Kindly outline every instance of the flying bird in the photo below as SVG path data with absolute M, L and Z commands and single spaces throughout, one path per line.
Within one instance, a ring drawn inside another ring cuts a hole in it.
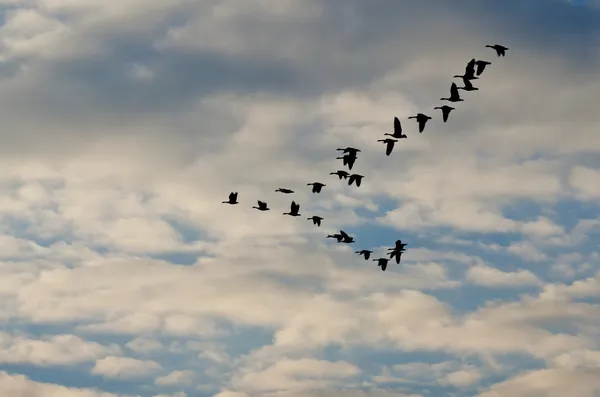
M 360 150 L 355 148 L 349 147 L 345 147 L 347 148 L 339 148 L 336 150 L 341 151 L 344 153 L 352 153 L 356 156 L 357 153 L 362 151 Z
M 285 194 L 289 194 L 294 193 L 294 191 L 289 189 L 283 188 L 278 188 L 278 189 L 274 191 L 276 192 L 280 192 Z
M 465 73 L 462 75 L 455 75 L 454 78 L 458 77 L 469 80 L 478 79 L 478 77 L 475 77 L 475 68 L 476 60 L 473 58 L 467 65 L 465 69 Z
M 318 226 L 319 228 L 321 225 L 321 221 L 324 219 L 321 217 L 317 216 L 313 216 L 309 218 L 306 219 L 308 220 L 312 220 L 314 225 Z
M 443 112 L 442 113 L 443 122 L 446 122 L 451 111 L 456 109 L 447 105 L 444 105 L 439 107 L 434 107 L 434 109 L 439 109 Z
M 359 187 L 360 187 L 362 179 L 364 176 L 357 174 L 351 174 L 348 181 L 348 185 L 351 186 L 354 182 L 358 188 Z
M 394 248 L 390 248 L 387 250 L 404 250 L 407 245 L 408 244 L 402 243 L 403 242 L 399 239 L 395 241 L 395 246 Z
M 283 215 L 288 215 L 297 217 L 302 215 L 299 213 L 300 205 L 294 202 L 293 200 L 290 207 L 290 212 L 286 213 L 283 213 Z
M 491 64 L 491 62 L 482 60 L 475 61 L 477 66 L 476 75 L 478 76 L 482 74 L 486 67 L 486 66 Z
M 362 250 L 360 251 L 356 251 L 355 253 L 359 255 L 363 255 L 365 260 L 367 260 L 369 259 L 371 254 L 373 251 L 367 250 Z
M 419 113 L 415 116 L 410 116 L 409 119 L 416 119 L 419 125 L 419 132 L 421 133 L 423 132 L 427 121 L 431 119 L 431 117 L 421 113 Z
M 348 153 L 341 157 L 336 157 L 336 159 L 342 159 L 343 161 L 343 165 L 347 165 L 350 170 L 351 170 L 357 158 L 355 154 L 353 153 Z
M 453 82 L 451 85 L 450 92 L 450 97 L 446 98 L 440 98 L 440 100 L 444 100 L 452 102 L 457 102 L 464 101 L 464 100 L 460 98 L 458 91 L 457 85 Z
M 317 182 L 313 182 L 315 183 L 308 183 L 307 186 L 313 186 L 312 189 L 312 193 L 320 193 L 322 188 L 326 186 L 327 185 Z
M 396 263 L 399 264 L 401 259 L 401 256 L 404 251 L 405 250 L 394 250 L 388 253 L 390 256 L 390 260 L 394 258 L 395 256 Z
M 353 243 L 355 242 L 353 237 L 350 237 L 347 233 L 342 230 L 340 230 L 340 234 L 342 238 L 341 242 L 344 243 Z M 338 242 L 340 242 L 339 239 Z
M 224 201 L 221 203 L 234 204 L 238 204 L 239 202 L 237 201 L 238 193 L 236 192 L 232 192 L 229 194 L 229 198 L 228 201 Z
M 379 266 L 383 269 L 381 270 L 384 271 L 386 270 L 389 259 L 387 258 L 379 258 L 377 259 L 373 259 L 373 261 L 377 261 Z
M 494 49 L 499 57 L 501 56 L 505 56 L 505 51 L 509 50 L 509 48 L 503 46 L 498 44 L 494 44 L 496 45 L 487 45 L 484 47 L 488 47 Z
M 391 134 L 387 133 L 383 134 L 386 135 L 390 136 L 394 138 L 407 138 L 407 135 L 406 135 L 402 133 L 402 129 L 400 121 L 397 117 L 394 117 L 394 132 Z
M 341 181 L 342 178 L 346 179 L 349 175 L 349 173 L 343 170 L 338 170 L 338 171 L 330 173 L 330 175 L 337 175 Z
M 267 203 L 262 201 L 258 200 L 258 206 L 251 207 L 257 209 L 261 211 L 266 211 L 271 210 L 267 207 Z
M 463 87 L 457 87 L 457 89 L 459 89 L 467 91 L 472 91 L 479 90 L 478 88 L 473 86 L 470 80 L 465 80 L 467 79 L 463 80 L 465 86 Z

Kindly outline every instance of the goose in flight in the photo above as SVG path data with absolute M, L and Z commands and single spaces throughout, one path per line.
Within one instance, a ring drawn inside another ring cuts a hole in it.
M 299 213 L 300 205 L 294 202 L 293 200 L 290 207 L 290 212 L 286 213 L 283 213 L 283 215 L 288 215 L 297 217 L 302 215 Z
M 341 157 L 336 157 L 336 159 L 342 159 L 343 161 L 343 165 L 347 165 L 350 170 L 352 170 L 352 168 L 357 158 L 355 154 L 353 153 L 348 153 Z
M 459 102 L 464 100 L 462 99 L 461 99 L 459 94 L 458 91 L 457 85 L 453 82 L 451 85 L 450 92 L 450 97 L 446 98 L 440 98 L 440 100 L 444 100 L 452 102 Z
M 349 147 L 345 147 L 347 148 L 339 148 L 336 150 L 341 151 L 345 154 L 345 153 L 352 154 L 355 156 L 356 156 L 358 152 L 361 152 L 361 150 L 355 148 Z
M 351 186 L 355 181 L 355 183 L 357 187 L 360 187 L 362 179 L 364 176 L 357 174 L 351 174 L 348 181 L 348 185 Z
M 467 91 L 472 91 L 479 90 L 478 88 L 473 86 L 470 80 L 465 80 L 463 81 L 465 85 L 464 87 L 457 87 L 457 89 L 459 89 Z
M 360 251 L 356 251 L 355 253 L 359 255 L 363 255 L 365 260 L 367 260 L 369 259 L 371 254 L 373 251 L 369 250 L 362 250 Z
M 443 112 L 442 113 L 443 122 L 446 122 L 451 111 L 456 109 L 447 105 L 444 105 L 439 107 L 434 107 L 434 109 L 439 109 Z
M 392 153 L 394 146 L 395 143 L 399 141 L 396 141 L 398 140 L 386 138 L 388 139 L 378 140 L 378 142 L 383 142 L 387 145 L 386 148 L 386 155 L 388 156 Z
M 487 45 L 484 47 L 488 47 L 494 49 L 499 57 L 501 56 L 505 56 L 505 52 L 510 49 L 506 47 L 498 44 L 494 44 L 496 45 Z
M 486 67 L 486 66 L 491 64 L 491 62 L 483 60 L 477 60 L 476 63 L 477 67 L 476 74 L 478 76 L 482 74 Z
M 313 216 L 306 219 L 308 220 L 312 220 L 314 225 L 316 225 L 318 227 L 322 226 L 321 225 L 321 220 L 322 222 L 323 218 L 318 216 Z
M 403 242 L 399 239 L 395 241 L 395 246 L 394 248 L 390 248 L 387 250 L 404 250 L 407 245 L 408 244 L 402 243 Z
M 289 194 L 294 193 L 294 191 L 289 189 L 283 188 L 278 188 L 278 189 L 274 191 L 276 192 L 280 192 L 285 194 Z
M 221 203 L 234 204 L 238 204 L 239 202 L 237 201 L 238 193 L 236 192 L 232 192 L 229 194 L 229 198 L 228 201 L 224 201 Z
M 409 119 L 416 119 L 419 125 L 419 132 L 421 133 L 423 132 L 427 121 L 431 119 L 431 117 L 421 113 L 419 113 L 415 116 L 410 116 Z
M 343 170 L 338 170 L 338 171 L 330 173 L 330 175 L 337 175 L 341 181 L 342 178 L 345 179 L 349 176 L 349 173 Z
M 407 138 L 407 135 L 406 135 L 402 133 L 402 129 L 400 121 L 397 117 L 394 117 L 394 132 L 391 134 L 387 133 L 383 134 L 386 135 L 390 136 L 394 138 Z
M 266 211 L 271 210 L 267 207 L 267 203 L 262 201 L 258 200 L 258 206 L 251 207 L 261 211 Z
M 379 258 L 377 259 L 373 259 L 373 261 L 377 261 L 379 266 L 383 269 L 381 270 L 384 271 L 386 270 L 389 259 L 387 258 Z
M 404 251 L 405 250 L 392 250 L 394 251 L 389 252 L 390 260 L 394 258 L 395 256 L 396 263 L 399 264 L 401 259 L 401 256 Z
M 312 189 L 312 193 L 320 193 L 322 188 L 326 186 L 327 185 L 317 182 L 313 182 L 315 183 L 308 183 L 307 186 L 313 186 Z
M 476 60 L 473 58 L 467 65 L 465 69 L 465 73 L 462 75 L 456 75 L 453 77 L 457 78 L 458 77 L 469 80 L 477 79 L 479 78 L 475 76 L 475 68 Z

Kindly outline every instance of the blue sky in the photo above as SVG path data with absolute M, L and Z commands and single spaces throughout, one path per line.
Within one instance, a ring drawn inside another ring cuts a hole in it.
M 0 395 L 12 397 L 439 397 L 595 397 L 600 395 L 600 272 L 597 242 L 600 231 L 600 145 L 597 100 L 600 96 L 600 8 L 592 1 L 459 0 L 455 1 L 263 0 L 136 0 L 106 1 L 31 0 L 0 2 L 0 191 Z M 452 112 L 446 124 L 434 108 L 472 57 L 492 62 Z M 350 146 L 362 149 L 352 171 L 365 176 L 361 187 L 350 187 L 328 173 L 343 168 L 335 149 Z M 385 272 L 353 251 L 372 248 L 377 259 L 399 238 L 409 245 L 400 265 L 392 262 Z M 389 158 L 378 139 L 391 130 L 396 115 L 409 138 L 399 142 Z M 324 237 L 342 229 L 357 238 L 349 247 Z M 420 112 L 433 116 L 422 135 L 409 117 Z M 302 218 L 283 217 L 292 199 L 300 203 Z M 501 59 L 485 45 L 497 43 L 510 48 Z M 238 206 L 222 205 L 230 191 L 240 192 Z M 272 211 L 262 213 L 251 209 L 257 200 L 267 201 Z M 325 182 L 322 194 L 312 194 L 308 182 Z M 321 229 L 305 219 L 313 214 L 325 217 Z M 296 190 L 292 197 L 274 192 L 280 186 Z

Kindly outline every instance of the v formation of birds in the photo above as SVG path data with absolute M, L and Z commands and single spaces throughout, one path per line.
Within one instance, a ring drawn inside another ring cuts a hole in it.
M 468 91 L 475 91 L 479 89 L 474 87 L 471 81 L 478 79 L 485 69 L 491 62 L 483 60 L 471 59 L 467 64 L 464 74 L 452 76 L 462 79 L 463 86 L 459 87 L 453 82 L 450 88 L 450 96 L 439 99 L 454 103 L 465 101 L 460 97 L 459 90 Z M 391 138 L 381 139 L 377 142 L 382 142 L 386 145 L 385 155 L 390 156 L 398 140 L 409 137 L 403 133 L 401 122 L 398 117 L 394 117 L 393 133 L 384 133 Z M 398 265 L 407 245 L 398 239 L 393 247 L 388 249 L 387 256 L 373 259 L 384 272 L 386 270 L 388 262 L 394 258 Z M 348 147 L 336 149 L 343 154 L 335 159 L 342 160 L 342 164 L 351 171 L 361 149 Z M 364 176 L 343 170 L 338 170 L 329 174 L 336 176 L 341 180 L 346 180 L 349 186 L 354 184 L 360 188 Z M 338 233 L 330 234 L 326 237 L 336 239 L 338 243 L 350 244 L 355 242 L 354 238 L 341 229 Z M 416 115 L 408 117 L 408 119 L 415 119 L 418 124 L 419 133 L 423 133 L 427 122 L 431 117 L 423 113 L 417 113 Z M 434 110 L 440 110 L 443 122 L 447 122 L 449 115 L 455 108 L 448 105 L 433 107 Z M 289 211 L 282 214 L 295 217 L 303 216 L 300 213 L 300 205 L 292 200 Z M 508 48 L 501 45 L 496 44 L 484 46 L 494 49 L 498 57 L 504 57 Z M 312 187 L 312 193 L 320 193 L 326 184 L 319 182 L 313 182 L 306 185 Z M 232 192 L 224 203 L 232 205 L 238 204 L 238 192 Z M 257 204 L 251 208 L 261 211 L 269 211 L 267 203 L 258 199 Z M 371 250 L 363 249 L 355 252 L 358 256 L 363 256 L 365 260 L 369 260 L 373 251 Z M 324 217 L 314 215 L 306 219 L 312 221 L 315 226 L 320 227 Z M 295 194 L 293 190 L 285 188 L 280 188 L 275 191 L 284 194 Z

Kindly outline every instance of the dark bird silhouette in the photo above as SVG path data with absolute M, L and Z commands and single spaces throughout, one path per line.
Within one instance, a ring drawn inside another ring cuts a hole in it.
M 343 165 L 346 165 L 351 170 L 357 158 L 355 154 L 353 153 L 349 153 L 341 157 L 337 157 L 336 159 L 342 159 L 343 161 Z
M 457 85 L 454 83 L 451 84 L 450 93 L 450 97 L 446 98 L 440 98 L 440 100 L 444 100 L 452 102 L 459 102 L 464 100 L 462 99 L 461 99 L 459 94 Z
M 339 148 L 336 150 L 341 151 L 344 153 L 353 153 L 355 157 L 359 151 L 360 152 L 362 151 L 360 150 L 355 148 L 349 147 L 345 147 L 347 148 Z
M 399 264 L 401 259 L 401 256 L 404 251 L 405 250 L 394 250 L 388 253 L 390 256 L 390 260 L 395 258 L 397 264 Z
M 387 135 L 392 137 L 401 139 L 402 138 L 407 138 L 407 135 L 406 135 L 402 133 L 402 129 L 400 121 L 397 117 L 394 117 L 394 131 L 392 134 L 386 133 L 383 135 Z
M 282 188 L 278 188 L 278 189 L 274 191 L 276 192 L 280 192 L 285 194 L 289 194 L 294 193 L 294 191 L 289 189 Z
M 399 239 L 395 241 L 395 246 L 394 248 L 390 248 L 387 250 L 404 250 L 407 245 L 408 244 L 402 243 L 403 242 Z
M 267 207 L 267 203 L 262 201 L 258 200 L 258 206 L 251 207 L 257 209 L 261 211 L 266 211 L 271 210 Z
M 478 77 L 475 77 L 475 67 L 476 61 L 474 58 L 470 61 L 469 61 L 465 69 L 465 73 L 462 75 L 455 75 L 454 78 L 458 77 L 469 80 L 478 79 Z
M 419 132 L 421 133 L 423 132 L 427 121 L 431 119 L 431 117 L 421 113 L 419 113 L 415 116 L 410 116 L 409 119 L 416 119 L 419 125 Z
M 288 215 L 297 217 L 302 215 L 299 213 L 300 205 L 295 203 L 295 201 L 292 201 L 291 206 L 290 212 L 286 213 L 283 213 L 283 215 Z
M 236 192 L 232 192 L 229 194 L 229 198 L 228 201 L 224 201 L 221 203 L 234 204 L 238 204 L 239 202 L 237 201 L 238 193 Z
M 306 219 L 308 220 L 312 220 L 314 225 L 318 226 L 319 228 L 321 225 L 321 221 L 324 219 L 321 217 L 317 216 L 313 216 L 309 218 Z
M 326 186 L 327 185 L 317 182 L 313 182 L 315 183 L 308 183 L 307 186 L 313 186 L 312 189 L 312 193 L 320 193 L 322 188 Z
M 350 237 L 347 233 L 342 230 L 340 230 L 340 234 L 342 238 L 341 242 L 344 243 L 353 243 L 355 242 L 353 237 Z
M 365 260 L 368 260 L 370 256 L 373 251 L 367 250 L 363 250 L 359 251 L 354 252 L 359 255 L 363 255 Z
M 476 63 L 477 67 L 476 74 L 478 76 L 482 74 L 486 67 L 486 66 L 491 64 L 491 62 L 482 60 L 477 60 Z
M 509 50 L 509 48 L 503 46 L 498 44 L 494 44 L 496 45 L 487 45 L 484 47 L 488 47 L 494 49 L 499 57 L 501 56 L 505 56 L 505 51 Z
M 343 236 L 340 234 L 334 234 L 332 235 L 327 235 L 327 238 L 335 238 L 339 244 L 343 239 Z
M 373 259 L 373 261 L 377 261 L 379 266 L 383 269 L 381 270 L 384 271 L 386 270 L 389 259 L 387 258 L 379 258 L 377 259 Z
M 456 109 L 447 105 L 444 105 L 439 107 L 434 107 L 434 109 L 439 109 L 443 112 L 442 113 L 443 122 L 446 122 L 451 111 Z
M 457 87 L 457 89 L 459 89 L 467 91 L 473 91 L 478 90 L 478 88 L 473 86 L 470 80 L 463 80 L 465 86 L 463 87 Z
M 341 181 L 342 178 L 346 179 L 349 175 L 349 173 L 343 170 L 338 170 L 338 171 L 330 173 L 330 175 L 337 175 Z
M 387 145 L 386 148 L 386 155 L 388 156 L 392 153 L 394 146 L 395 143 L 399 141 L 396 141 L 398 140 L 386 138 L 388 139 L 378 140 L 378 142 L 383 142 Z
M 362 179 L 364 176 L 357 174 L 351 174 L 348 181 L 348 185 L 351 186 L 355 181 L 356 186 L 359 187 L 360 187 Z

